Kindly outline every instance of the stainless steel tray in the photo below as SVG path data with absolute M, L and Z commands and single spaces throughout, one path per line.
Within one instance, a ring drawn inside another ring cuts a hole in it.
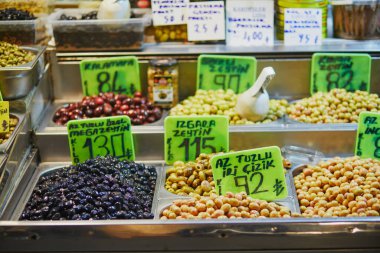
M 4 100 L 10 100 L 20 98 L 26 96 L 33 88 L 37 84 L 39 80 L 42 76 L 44 69 L 44 57 L 45 47 L 38 46 L 34 47 L 21 47 L 24 49 L 31 52 L 35 55 L 34 59 L 29 63 L 17 66 L 0 68 L 0 89 Z
M 53 117 L 56 111 L 63 106 L 69 103 L 67 102 L 55 102 L 55 103 L 48 105 L 44 116 L 40 124 L 38 131 L 47 132 L 67 133 L 67 129 L 66 126 L 62 126 L 58 125 L 53 122 Z M 132 130 L 139 129 L 144 129 L 151 130 L 151 127 L 163 126 L 165 117 L 168 115 L 168 111 L 164 110 L 161 119 L 153 123 L 142 125 L 136 126 L 132 126 Z
M 20 217 L 34 189 L 37 184 L 40 177 L 56 170 L 64 168 L 72 164 L 69 162 L 63 162 L 61 163 L 43 163 L 39 165 L 29 179 L 27 175 L 22 179 L 22 183 L 17 190 L 18 192 L 15 193 L 15 196 L 21 196 L 18 198 L 11 198 L 8 205 L 16 207 L 12 210 L 6 210 L 7 214 L 11 216 L 4 218 L 17 221 Z M 155 167 L 157 172 L 157 178 L 156 185 L 154 193 L 152 206 L 151 211 L 154 214 L 157 207 L 158 194 L 158 190 L 160 187 L 160 178 L 162 175 L 162 164 L 153 162 L 142 162 L 142 163 L 151 165 Z

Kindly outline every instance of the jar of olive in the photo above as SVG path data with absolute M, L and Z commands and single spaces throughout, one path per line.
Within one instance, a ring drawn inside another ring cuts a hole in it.
M 178 103 L 178 65 L 176 60 L 171 58 L 166 59 L 159 59 L 151 60 L 148 69 L 148 86 L 149 100 L 153 102 L 156 105 L 158 105 L 164 108 L 168 108 L 172 107 Z

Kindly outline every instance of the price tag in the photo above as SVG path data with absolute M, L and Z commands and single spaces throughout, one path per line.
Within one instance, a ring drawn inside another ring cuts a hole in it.
M 244 92 L 252 86 L 256 79 L 257 60 L 253 57 L 234 56 L 212 55 L 202 55 L 198 58 L 197 73 L 197 89 L 212 90 L 224 89 L 222 90 L 232 89 L 237 94 Z
M 118 158 L 122 160 L 135 160 L 134 148 L 132 135 L 130 118 L 126 116 L 113 116 L 115 117 L 110 117 L 69 121 L 67 125 L 70 151 L 73 164 L 76 164 L 98 156 L 103 156 L 110 155 Z
M 187 12 L 188 16 L 187 24 L 188 40 L 191 41 L 223 40 L 225 39 L 225 22 L 224 5 L 224 1 L 209 1 L 207 2 L 191 2 L 189 3 Z
M 80 68 L 82 83 L 82 87 L 84 96 L 98 95 L 99 93 L 112 92 L 122 94 L 132 95 L 137 91 L 141 91 L 140 81 L 139 66 L 137 58 L 133 56 L 126 57 L 116 57 L 103 59 L 85 60 L 81 61 Z
M 185 15 L 186 13 L 189 0 L 151 0 L 152 9 L 153 21 L 154 26 L 160 26 L 173 25 L 186 24 L 186 19 Z
M 274 2 L 265 0 L 251 1 L 253 0 L 227 0 L 226 11 L 227 21 L 226 42 L 228 46 L 251 46 L 274 45 Z
M 9 112 L 9 102 L 7 101 L 0 101 L 0 122 L 1 124 L 0 129 L 0 133 L 5 133 L 9 132 L 9 123 L 10 119 Z
M 223 195 L 229 192 L 238 193 L 244 191 L 250 196 L 257 199 L 270 200 L 270 201 L 284 198 L 288 195 L 282 160 L 281 152 L 278 147 L 264 147 L 266 148 L 261 148 L 218 155 L 215 156 L 210 160 L 213 173 L 213 177 L 216 184 L 216 190 L 219 195 Z
M 165 160 L 167 164 L 172 164 L 176 161 L 193 161 L 202 153 L 207 153 L 207 154 L 219 152 L 225 152 L 229 150 L 229 142 L 228 121 L 227 117 L 223 116 L 170 116 L 166 118 L 164 123 L 165 127 Z
M 294 8 L 286 8 L 284 18 L 284 45 L 322 45 L 322 9 Z
M 358 128 L 357 133 L 355 154 L 363 158 L 372 158 L 380 160 L 380 113 L 368 112 L 362 112 L 359 116 Z
M 315 53 L 312 58 L 311 83 L 310 90 L 312 94 L 319 91 L 323 92 L 327 92 L 335 88 L 342 88 L 351 91 L 359 90 L 370 91 L 371 61 L 371 56 L 367 54 L 323 53 Z

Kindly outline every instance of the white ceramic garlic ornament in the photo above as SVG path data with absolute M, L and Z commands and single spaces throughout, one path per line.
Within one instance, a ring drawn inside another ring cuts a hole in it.
M 242 117 L 254 122 L 259 121 L 265 118 L 269 111 L 269 96 L 266 90 L 266 88 L 275 75 L 275 70 L 271 67 L 266 67 L 260 74 L 258 78 L 251 88 L 239 95 L 237 99 L 237 103 L 235 108 L 238 114 Z
M 99 7 L 97 18 L 101 20 L 104 19 L 129 19 L 131 15 L 131 9 L 130 5 L 129 0 L 103 0 Z

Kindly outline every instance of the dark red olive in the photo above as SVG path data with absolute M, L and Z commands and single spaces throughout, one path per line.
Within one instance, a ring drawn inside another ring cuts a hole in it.
M 114 113 L 117 115 L 123 115 L 123 111 L 119 110 L 118 110 Z
M 98 106 L 102 106 L 104 103 L 104 99 L 99 97 L 95 99 L 95 104 Z
M 120 110 L 124 111 L 129 110 L 129 106 L 127 105 L 122 105 L 120 108 Z
M 103 113 L 103 107 L 101 106 L 99 106 L 95 108 L 94 112 L 94 116 L 96 117 L 100 117 Z
M 133 125 L 141 125 L 144 123 L 140 120 L 142 119 L 136 118 L 132 118 L 131 121 Z
M 110 104 L 106 103 L 105 102 L 104 107 L 103 111 L 104 109 L 104 114 L 108 116 L 110 116 L 112 113 L 112 106 Z
M 67 116 L 63 116 L 61 119 L 62 124 L 66 124 L 68 122 L 69 118 Z
M 133 103 L 136 105 L 141 105 L 141 101 L 142 101 L 141 97 L 134 97 L 133 99 Z
M 149 123 L 152 123 L 156 121 L 155 117 L 154 116 L 151 116 L 147 117 L 146 121 Z
M 58 111 L 54 114 L 53 119 L 54 121 L 58 120 L 61 116 L 61 115 Z
M 142 97 L 142 93 L 140 91 L 136 91 L 134 94 L 135 99 L 137 97 L 141 98 Z
M 96 104 L 95 101 L 91 100 L 88 105 L 91 109 L 95 109 L 96 108 Z
M 126 98 L 123 100 L 122 99 L 122 104 L 125 105 L 131 105 L 133 102 L 131 98 L 128 97 Z
M 87 109 L 89 110 L 86 110 L 85 114 L 86 116 L 91 118 L 92 117 L 94 116 L 94 111 L 91 109 Z
M 137 115 L 136 111 L 134 110 L 128 110 L 126 115 L 131 118 L 131 119 L 136 117 Z
M 162 117 L 162 112 L 160 108 L 156 107 L 153 109 L 153 114 L 157 121 L 158 120 Z

